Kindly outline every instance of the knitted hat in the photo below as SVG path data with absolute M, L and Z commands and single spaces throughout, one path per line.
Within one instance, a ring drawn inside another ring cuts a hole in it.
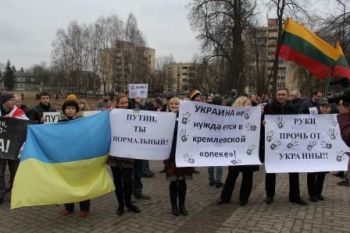
M 67 102 L 69 99 L 69 101 L 73 100 L 77 102 L 78 100 L 77 96 L 74 94 L 69 94 L 66 98 Z
M 322 105 L 325 106 L 323 105 L 329 106 L 330 105 L 328 101 L 328 99 L 325 98 L 321 99 L 320 104 L 321 105 Z
M 7 101 L 11 99 L 15 98 L 13 94 L 14 93 L 4 92 L 6 93 L 2 93 L 0 97 L 1 104 L 3 104 Z
M 198 90 L 192 90 L 189 94 L 189 98 L 190 100 L 194 100 L 194 99 L 197 95 L 201 95 L 201 92 Z
M 77 101 L 73 100 L 67 100 L 63 103 L 62 108 L 62 112 L 64 113 L 66 108 L 69 106 L 74 107 L 75 107 L 77 113 L 78 111 L 79 113 L 79 105 Z

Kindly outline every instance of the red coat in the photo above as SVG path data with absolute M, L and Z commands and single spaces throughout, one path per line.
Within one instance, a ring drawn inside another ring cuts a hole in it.
M 193 167 L 179 167 L 181 168 L 176 167 L 175 160 L 176 149 L 177 137 L 177 132 L 178 124 L 176 121 L 173 139 L 172 146 L 170 154 L 170 158 L 164 162 L 165 166 L 166 172 L 167 177 L 171 177 L 175 176 L 179 177 L 184 176 L 192 176 L 194 169 Z

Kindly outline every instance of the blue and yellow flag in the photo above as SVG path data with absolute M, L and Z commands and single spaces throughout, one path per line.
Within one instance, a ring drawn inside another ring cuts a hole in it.
M 21 161 L 16 175 L 12 191 L 11 208 L 30 206 L 68 203 L 81 201 L 98 197 L 114 190 L 114 185 L 105 165 L 110 145 L 110 133 L 109 112 L 106 111 L 99 114 L 89 117 L 61 123 L 44 125 L 33 125 L 28 127 L 27 138 L 21 158 Z

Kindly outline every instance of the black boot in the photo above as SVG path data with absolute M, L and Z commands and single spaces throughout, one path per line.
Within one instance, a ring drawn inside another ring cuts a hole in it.
M 175 216 L 179 216 L 179 213 L 177 205 L 177 181 L 171 181 L 169 186 L 169 190 L 170 198 L 172 209 L 172 214 Z
M 3 204 L 4 200 L 4 198 L 2 197 L 0 197 L 0 205 Z
M 141 212 L 139 208 L 132 204 L 126 206 L 129 210 L 130 211 L 136 213 L 140 213 Z
M 185 205 L 180 205 L 179 207 L 179 211 L 181 215 L 186 216 L 188 215 L 188 212 L 186 208 L 185 209 Z
M 124 213 L 124 206 L 123 205 L 119 205 L 119 206 L 116 213 L 118 216 L 122 216 Z
M 177 205 L 172 205 L 172 214 L 175 216 L 179 216 L 179 211 Z

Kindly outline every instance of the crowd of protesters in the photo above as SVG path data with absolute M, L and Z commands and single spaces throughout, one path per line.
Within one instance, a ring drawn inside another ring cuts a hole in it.
M 270 100 L 267 95 L 259 96 L 254 94 L 237 96 L 236 92 L 232 92 L 230 96 L 212 95 L 203 96 L 199 90 L 192 90 L 184 99 L 191 101 L 198 101 L 218 105 L 239 107 L 260 106 L 262 111 L 263 115 L 298 114 L 322 114 L 339 113 L 348 114 L 350 106 L 350 101 L 341 101 L 337 107 L 330 104 L 322 95 L 322 91 L 314 91 L 309 99 L 301 97 L 300 92 L 296 90 L 291 92 L 285 88 L 280 88 Z M 132 195 L 137 199 L 150 199 L 150 196 L 143 193 L 142 177 L 151 178 L 156 174 L 150 170 L 149 161 L 109 157 L 107 163 L 111 169 L 114 183 L 116 187 L 115 193 L 118 204 L 117 215 L 122 216 L 125 208 L 135 213 L 142 211 L 132 203 Z M 64 121 L 70 121 L 78 118 L 82 111 L 97 110 L 106 110 L 116 108 L 155 111 L 168 111 L 178 114 L 180 103 L 180 98 L 172 96 L 154 98 L 148 101 L 140 98 L 131 99 L 125 94 L 118 95 L 115 99 L 107 95 L 97 102 L 95 107 L 90 107 L 85 99 L 78 99 L 76 95 L 72 94 L 66 97 L 61 109 L 64 116 Z M 259 170 L 259 166 L 228 166 L 228 174 L 223 184 L 223 167 L 208 167 L 208 185 L 218 188 L 223 188 L 217 204 L 221 205 L 230 202 L 235 183 L 240 172 L 242 177 L 239 199 L 241 206 L 247 205 L 252 189 L 254 172 Z M 164 162 L 164 169 L 160 172 L 164 172 L 169 183 L 169 192 L 172 214 L 176 216 L 189 214 L 185 204 L 187 189 L 187 180 L 192 179 L 193 174 L 200 173 L 193 168 L 177 168 L 175 161 L 177 122 L 176 125 L 169 159 Z M 43 116 L 44 112 L 56 112 L 51 103 L 51 95 L 47 92 L 38 93 L 38 103 L 32 108 L 23 104 L 21 98 L 8 92 L 0 94 L 1 117 L 11 117 L 21 119 L 28 119 L 43 125 L 45 121 Z M 0 159 L 0 204 L 3 203 L 5 193 L 10 191 L 12 186 L 19 160 Z M 322 191 L 326 174 L 325 172 L 307 174 L 307 184 L 310 202 L 324 201 Z M 289 173 L 289 202 L 301 205 L 307 205 L 306 201 L 301 198 L 299 186 L 299 173 Z M 270 205 L 274 201 L 276 181 L 276 173 L 267 173 L 265 178 L 266 196 L 265 202 Z M 90 199 L 80 202 L 81 217 L 87 217 L 89 213 Z M 262 120 L 262 124 L 260 148 L 260 160 L 264 163 L 264 125 Z M 348 172 L 340 172 L 334 175 L 340 176 L 344 180 L 338 185 L 349 186 Z M 63 216 L 70 215 L 74 210 L 74 203 L 65 204 Z M 6 164 L 9 168 L 10 174 L 9 185 L 5 185 L 5 176 Z M 340 127 L 350 127 L 340 122 L 343 120 L 339 118 Z

